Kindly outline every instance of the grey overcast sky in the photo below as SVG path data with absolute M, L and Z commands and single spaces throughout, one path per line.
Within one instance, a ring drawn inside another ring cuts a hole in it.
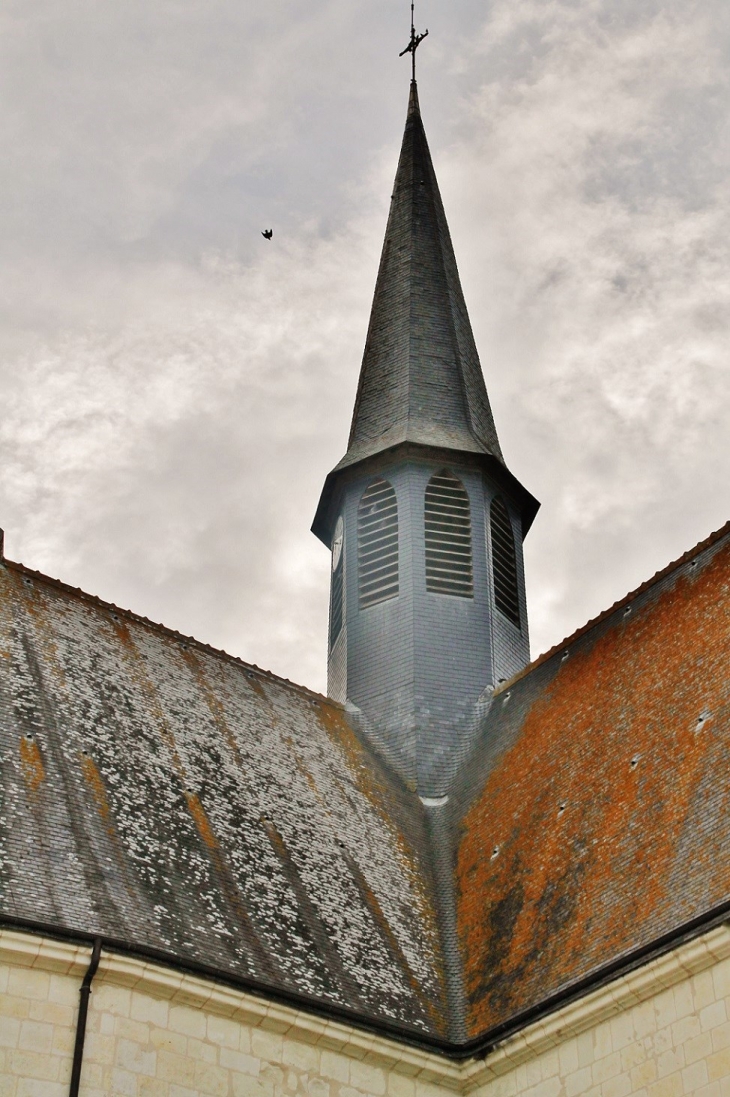
M 324 689 L 329 560 L 309 529 L 324 476 L 344 451 L 407 101 L 408 0 L 266 0 L 5 0 L 0 9 L 0 514 L 8 556 L 317 689 Z M 417 24 L 431 33 L 419 52 L 419 96 L 502 445 L 509 465 L 543 504 L 525 547 L 533 655 L 551 646 L 730 518 L 730 142 L 730 3 L 717 0 L 418 0 Z

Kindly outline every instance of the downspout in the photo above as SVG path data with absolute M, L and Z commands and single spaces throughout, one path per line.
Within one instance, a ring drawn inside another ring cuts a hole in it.
M 70 1084 L 69 1097 L 78 1097 L 80 1084 L 85 1038 L 88 1007 L 92 981 L 98 969 L 102 946 L 102 939 L 97 937 L 94 941 L 90 962 L 80 988 L 80 998 Z

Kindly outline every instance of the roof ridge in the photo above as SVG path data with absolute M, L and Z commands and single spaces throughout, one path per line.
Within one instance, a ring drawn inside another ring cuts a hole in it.
M 91 604 L 113 611 L 168 637 L 197 647 L 215 656 L 240 665 L 246 669 L 272 681 L 282 684 L 334 708 L 344 710 L 344 706 L 333 699 L 265 669 L 249 663 L 239 657 L 189 635 L 180 632 L 134 611 L 124 608 L 56 578 L 46 575 L 19 562 L 2 557 L 0 561 L 0 567 L 6 567 L 21 574 L 33 578 Z
M 549 660 L 558 652 L 570 646 L 595 627 L 691 559 L 716 543 L 730 532 L 730 519 L 724 525 L 661 569 L 634 589 L 582 625 L 566 638 L 556 644 L 541 654 L 520 671 L 494 689 L 493 696 L 501 694 L 515 683 Z

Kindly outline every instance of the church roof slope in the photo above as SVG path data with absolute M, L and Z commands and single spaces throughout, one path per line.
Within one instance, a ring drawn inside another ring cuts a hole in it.
M 486 454 L 503 461 L 458 273 L 452 243 L 420 113 L 415 82 L 411 87 L 408 113 L 374 297 L 347 453 L 337 468 L 342 468 L 402 442 Z
M 340 706 L 7 561 L 0 568 L 0 731 L 3 795 L 0 817 L 0 909 L 4 917 L 104 937 L 256 985 L 269 995 L 295 996 L 350 1015 L 437 1035 L 445 1030 L 440 958 L 420 802 L 393 779 L 347 726 Z
M 93 936 L 290 1001 L 459 1055 L 621 964 L 730 901 L 728 778 L 730 765 L 730 525 L 493 695 L 477 746 L 448 795 L 454 825 L 455 943 L 446 924 L 434 866 L 453 863 L 446 833 L 436 846 L 420 800 L 393 777 L 347 723 L 343 709 L 326 699 L 12 563 L 0 564 L 0 733 L 3 797 L 0 813 L 0 919 Z M 447 999 L 441 940 L 461 948 L 468 1023 L 460 1051 Z
M 457 846 L 458 913 L 471 1037 L 494 1030 L 709 912 L 730 898 L 730 785 L 730 526 L 721 532 L 496 694 L 463 784 L 453 797 L 462 807 Z

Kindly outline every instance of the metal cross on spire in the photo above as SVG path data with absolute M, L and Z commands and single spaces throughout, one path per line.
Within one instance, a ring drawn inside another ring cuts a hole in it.
M 428 34 L 428 29 L 422 34 L 416 34 L 414 23 L 414 0 L 411 0 L 411 37 L 408 46 L 398 55 L 402 57 L 407 53 L 411 53 L 412 59 L 412 79 L 414 83 L 416 78 L 415 73 L 416 50 L 422 41 Z

